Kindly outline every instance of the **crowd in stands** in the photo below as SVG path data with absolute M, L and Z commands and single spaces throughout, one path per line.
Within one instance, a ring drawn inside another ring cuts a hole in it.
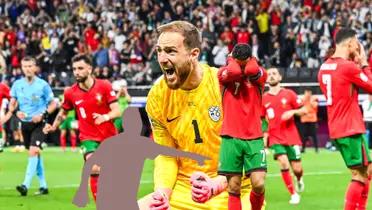
M 129 85 L 148 85 L 161 74 L 156 58 L 156 26 L 175 20 L 187 20 L 198 26 L 202 33 L 203 38 L 201 60 L 215 66 L 224 65 L 228 54 L 236 43 L 250 43 L 254 54 L 266 66 L 273 65 L 285 68 L 318 68 L 326 55 L 328 49 L 332 47 L 334 34 L 342 27 L 355 29 L 366 50 L 371 54 L 372 36 L 372 5 L 369 0 L 201 0 L 0 0 L 0 71 L 3 75 L 3 79 L 11 83 L 21 76 L 20 61 L 23 56 L 30 55 L 37 57 L 41 69 L 40 75 L 54 87 L 69 86 L 72 82 L 70 60 L 76 53 L 90 53 L 94 60 L 95 66 L 94 73 L 96 77 L 114 80 L 125 78 Z

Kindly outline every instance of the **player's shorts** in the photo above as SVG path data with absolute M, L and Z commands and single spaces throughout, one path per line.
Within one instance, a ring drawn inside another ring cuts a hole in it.
M 270 147 L 273 151 L 274 153 L 274 159 L 276 160 L 279 155 L 287 155 L 289 161 L 300 161 L 301 159 L 301 155 L 300 146 L 298 145 L 292 145 L 288 146 L 288 145 L 275 144 Z
M 44 125 L 43 123 L 23 122 L 21 124 L 21 129 L 24 140 L 24 143 L 27 150 L 31 146 L 40 147 L 38 148 L 42 149 L 42 143 L 45 141 L 46 137 L 46 136 L 42 131 Z
M 371 162 L 371 158 L 369 154 L 369 149 L 367 145 L 366 138 L 364 134 L 357 134 L 359 135 L 348 136 L 350 137 L 339 138 L 334 141 L 336 148 L 340 151 L 342 156 L 345 163 L 348 168 L 355 168 L 363 166 L 367 166 Z
M 218 174 L 223 175 L 234 174 L 243 175 L 243 167 L 246 174 L 247 175 L 254 171 L 266 171 L 267 169 L 266 154 L 264 150 L 264 143 L 262 138 L 251 140 L 244 140 L 223 136 L 220 149 L 219 160 L 219 165 Z
M 114 120 L 114 125 L 119 133 L 123 132 L 122 121 L 122 117 L 120 117 L 115 119 Z
M 62 124 L 58 127 L 62 130 L 69 130 L 73 129 L 72 124 L 72 122 L 76 119 L 68 117 L 62 122 Z
M 92 140 L 85 140 L 81 142 L 81 146 L 80 144 L 84 157 L 84 158 L 89 154 L 95 152 L 98 148 L 100 144 L 100 142 Z
M 266 119 L 262 119 L 262 132 L 267 132 L 268 128 L 268 123 Z
M 21 129 L 21 122 L 18 117 L 17 118 L 14 114 L 10 119 L 9 129 L 12 131 L 16 131 L 20 129 Z

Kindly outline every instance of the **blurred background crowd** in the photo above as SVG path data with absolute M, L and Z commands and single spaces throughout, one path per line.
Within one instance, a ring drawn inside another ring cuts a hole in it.
M 326 55 L 327 51 L 333 44 L 332 39 L 341 26 L 355 29 L 371 58 L 372 30 L 372 3 L 368 0 L 217 0 L 55 0 L 0 0 L 0 71 L 4 77 L 1 78 L 10 84 L 21 76 L 20 61 L 23 56 L 30 55 L 37 57 L 40 65 L 40 75 L 54 87 L 62 87 L 71 85 L 73 81 L 70 59 L 77 53 L 90 53 L 94 59 L 95 66 L 94 73 L 97 78 L 104 78 L 112 81 L 125 79 L 129 86 L 142 85 L 149 85 L 161 74 L 154 50 L 156 42 L 156 27 L 173 20 L 188 20 L 198 26 L 203 36 L 202 52 L 200 60 L 215 66 L 225 65 L 227 55 L 236 43 L 250 43 L 254 54 L 266 66 L 274 65 L 284 68 L 299 69 L 318 68 Z

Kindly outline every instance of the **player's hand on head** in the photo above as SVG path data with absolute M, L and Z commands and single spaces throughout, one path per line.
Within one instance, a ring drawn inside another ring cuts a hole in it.
M 161 190 L 156 190 L 152 195 L 152 199 L 150 202 L 150 210 L 166 210 L 170 209 L 169 201 L 168 197 L 165 192 L 164 192 Z
M 368 65 L 368 57 L 365 50 L 364 45 L 363 47 L 362 43 L 359 43 L 359 59 L 360 59 L 358 64 L 362 65 L 360 66 Z
M 237 70 L 241 71 L 241 68 L 238 62 L 235 58 L 231 57 L 228 57 L 227 60 L 227 68 L 231 70 Z

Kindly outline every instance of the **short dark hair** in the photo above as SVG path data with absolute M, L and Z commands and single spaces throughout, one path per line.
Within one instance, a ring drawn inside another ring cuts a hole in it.
M 37 67 L 37 62 L 36 58 L 35 58 L 31 56 L 26 56 L 22 58 L 21 62 L 23 61 L 27 61 L 26 62 L 28 61 L 32 61 Z
M 347 39 L 355 37 L 356 33 L 357 34 L 355 30 L 347 28 L 344 28 L 340 29 L 337 33 L 335 38 L 335 42 L 336 44 L 340 44 L 341 43 Z
M 176 32 L 181 34 L 184 38 L 184 42 L 183 42 L 186 48 L 190 50 L 194 48 L 197 48 L 201 50 L 201 45 L 202 41 L 201 34 L 197 28 L 196 27 L 196 26 L 186 21 L 174 21 L 163 25 L 162 25 L 157 28 L 157 32 L 160 34 L 166 32 Z
M 88 65 L 93 66 L 93 62 L 90 56 L 86 54 L 79 54 L 75 55 L 72 59 L 73 64 L 74 62 L 83 61 L 88 64 Z
M 249 44 L 240 43 L 235 45 L 232 51 L 232 57 L 237 59 L 240 60 L 246 60 L 248 58 L 252 56 L 252 50 Z

